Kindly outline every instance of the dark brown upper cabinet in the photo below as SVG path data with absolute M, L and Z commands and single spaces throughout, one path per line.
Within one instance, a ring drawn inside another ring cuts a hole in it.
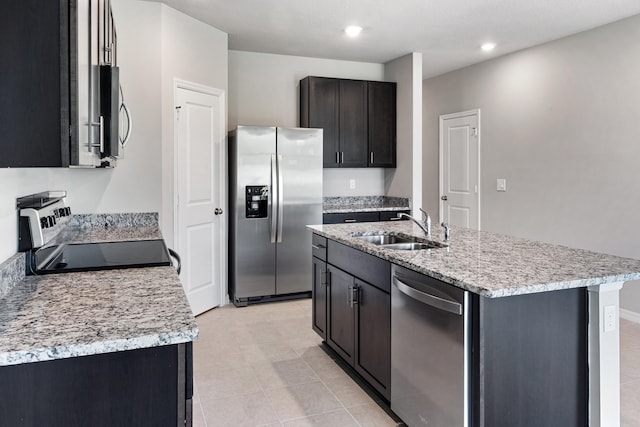
M 396 83 L 386 82 L 368 82 L 368 147 L 369 153 L 368 166 L 375 167 L 396 168 Z
M 340 167 L 358 168 L 363 167 L 396 167 L 396 84 L 388 82 L 375 82 L 310 76 L 300 81 L 300 127 L 324 128 L 323 164 L 325 168 Z

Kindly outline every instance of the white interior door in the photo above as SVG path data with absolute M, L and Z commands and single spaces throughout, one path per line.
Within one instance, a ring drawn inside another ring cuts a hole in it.
M 480 110 L 475 110 L 440 116 L 440 220 L 452 225 L 476 229 L 480 229 L 480 157 Z
M 196 315 L 221 304 L 225 262 L 223 204 L 226 199 L 223 164 L 225 132 L 224 117 L 224 92 L 212 89 L 177 83 L 175 93 L 176 205 L 176 240 L 179 253 L 182 259 L 181 280 L 192 309 Z

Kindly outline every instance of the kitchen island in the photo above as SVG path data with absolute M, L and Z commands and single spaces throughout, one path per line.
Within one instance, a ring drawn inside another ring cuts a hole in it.
M 170 419 L 190 419 L 190 404 L 192 393 L 192 365 L 191 342 L 198 336 L 198 329 L 174 267 L 154 267 L 67 273 L 24 277 L 24 254 L 18 254 L 6 263 L 14 263 L 13 274 L 4 274 L 4 278 L 23 273 L 0 300 L 0 412 L 7 425 L 159 425 Z M 162 237 L 157 224 L 134 221 L 124 226 L 117 216 L 92 216 L 97 224 L 70 224 L 60 237 L 69 242 L 96 242 L 157 239 Z
M 396 266 L 419 273 L 452 287 L 469 291 L 470 323 L 466 382 L 468 403 L 465 425 L 559 425 L 619 426 L 619 362 L 618 293 L 624 281 L 640 279 L 640 261 L 491 233 L 452 227 L 451 240 L 446 247 L 423 250 L 393 250 L 357 237 L 364 234 L 398 235 L 423 241 L 424 232 L 412 222 L 394 222 L 310 226 L 316 247 L 324 247 L 322 255 L 314 248 L 314 272 L 324 267 L 317 260 L 325 259 L 326 271 L 353 276 L 355 285 L 346 285 L 347 291 L 358 290 L 356 298 L 334 296 L 334 274 L 326 273 L 325 287 L 315 285 L 322 282 L 322 273 L 314 280 L 314 309 L 321 312 L 323 305 L 316 303 L 324 297 L 327 303 L 324 330 L 327 343 L 340 351 L 345 348 L 341 335 L 332 336 L 331 322 L 338 322 L 330 307 L 345 300 L 355 307 L 356 340 L 353 366 L 367 362 L 366 350 L 371 344 L 361 340 L 368 332 L 359 330 L 367 324 L 362 315 L 367 296 L 362 294 L 372 285 L 390 300 L 391 276 L 382 285 L 371 282 L 378 279 L 366 275 L 375 269 L 381 277 Z M 375 378 L 362 377 L 391 389 L 385 396 L 384 387 L 376 387 L 385 397 L 392 395 L 394 383 L 384 384 L 384 369 L 378 368 Z M 434 240 L 442 243 L 443 232 L 434 226 Z M 377 343 L 376 354 L 386 352 L 384 344 Z M 367 314 L 367 320 L 388 315 L 380 309 L 377 317 Z M 378 356 L 375 366 L 381 366 L 385 361 Z

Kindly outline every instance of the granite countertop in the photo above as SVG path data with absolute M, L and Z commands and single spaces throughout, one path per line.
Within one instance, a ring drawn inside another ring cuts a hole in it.
M 323 203 L 323 213 L 350 213 L 361 212 L 384 211 L 409 210 L 410 206 L 409 199 L 405 198 L 381 196 L 359 196 L 355 197 L 325 197 Z
M 631 259 L 493 233 L 451 226 L 451 238 L 448 248 L 408 251 L 386 249 L 353 237 L 353 234 L 391 234 L 398 233 L 423 238 L 424 234 L 418 226 L 408 221 L 388 223 L 364 223 L 321 225 L 314 225 L 306 227 L 315 233 L 373 255 L 486 297 L 503 297 L 640 279 L 640 260 Z M 433 227 L 433 240 L 443 242 L 443 233 L 440 227 Z
M 27 276 L 17 283 L 0 301 L 0 366 L 135 349 L 193 341 L 198 336 L 198 329 L 178 276 L 173 266 L 125 269 Z M 156 224 L 128 227 L 79 227 L 71 225 L 62 233 L 67 241 L 84 242 L 138 240 L 163 238 Z

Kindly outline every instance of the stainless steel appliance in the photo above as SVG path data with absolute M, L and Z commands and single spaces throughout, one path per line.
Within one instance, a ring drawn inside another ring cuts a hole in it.
M 229 292 L 232 302 L 237 306 L 245 306 L 249 303 L 310 295 L 311 289 L 311 234 L 305 228 L 305 224 L 322 224 L 322 165 L 323 135 L 321 129 L 239 126 L 229 136 L 229 170 L 230 180 L 229 203 L 230 208 L 229 271 Z
M 410 427 L 425 426 L 436 427 L 469 427 L 469 382 L 470 352 L 468 292 L 432 278 L 395 265 L 392 268 L 391 320 L 392 324 L 391 345 L 391 409 Z
M 180 270 L 180 258 L 176 253 L 166 247 L 164 240 L 160 239 L 91 243 L 76 243 L 66 242 L 60 237 L 72 212 L 66 204 L 66 192 L 45 192 L 17 198 L 19 234 L 19 250 L 26 253 L 26 274 L 32 275 L 141 267 L 172 266 L 171 255 L 177 260 L 178 274 Z

